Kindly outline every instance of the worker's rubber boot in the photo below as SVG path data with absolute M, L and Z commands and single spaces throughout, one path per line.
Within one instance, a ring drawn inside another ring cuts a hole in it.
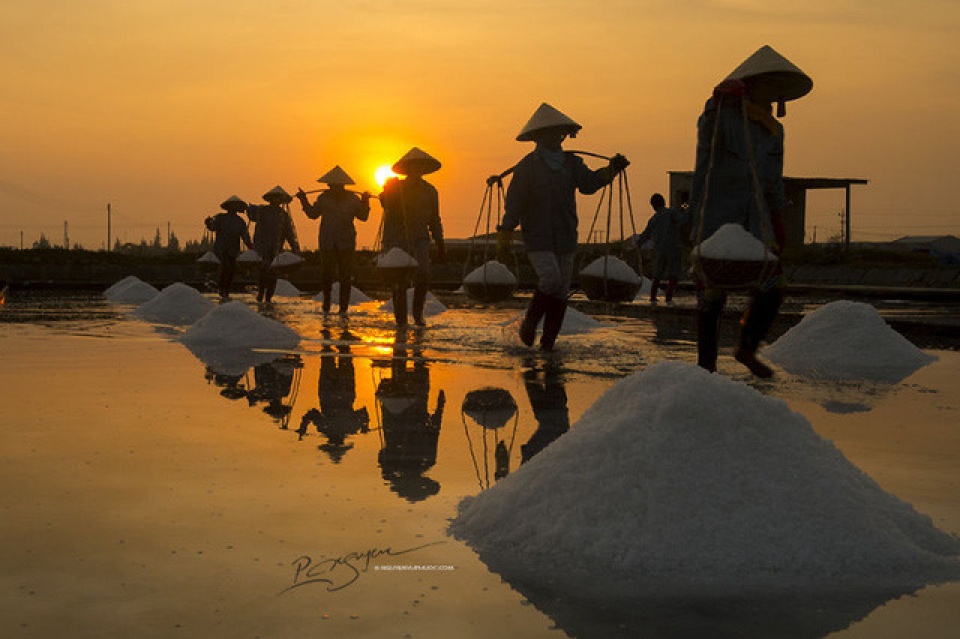
M 719 323 L 726 300 L 726 296 L 721 293 L 710 292 L 698 294 L 697 331 L 698 365 L 708 371 L 715 372 L 718 354 L 719 330 Z
M 405 327 L 407 324 L 407 297 L 405 288 L 401 286 L 394 286 L 392 290 L 392 296 L 394 316 L 397 327 Z
M 757 377 L 766 379 L 773 376 L 773 371 L 769 366 L 757 359 L 756 352 L 773 323 L 783 299 L 782 290 L 775 288 L 767 291 L 760 293 L 753 298 L 741 322 L 741 329 L 738 347 L 734 355 L 735 359 L 746 367 Z
M 542 350 L 551 351 L 554 349 L 555 343 L 562 327 L 567 305 L 566 299 L 562 299 L 551 296 L 547 296 L 547 308 L 545 314 L 543 331 L 541 336 L 540 345 Z
M 412 315 L 414 322 L 417 326 L 425 326 L 426 324 L 424 317 L 424 310 L 428 288 L 426 284 L 414 284 Z
M 660 286 L 660 279 L 653 279 L 651 285 L 649 301 L 652 304 L 658 303 L 657 302 L 658 291 Z
M 531 302 L 519 327 L 519 337 L 522 343 L 528 347 L 533 346 L 536 336 L 536 332 L 540 321 L 544 316 L 546 312 L 550 297 L 536 289 L 535 290 Z
M 674 294 L 676 290 L 678 282 L 675 278 L 668 278 L 665 294 L 665 300 L 667 304 L 672 303 Z

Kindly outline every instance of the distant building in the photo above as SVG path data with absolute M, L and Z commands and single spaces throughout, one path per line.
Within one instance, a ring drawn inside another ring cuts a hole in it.
M 938 258 L 943 264 L 960 264 L 960 239 L 952 235 L 942 235 L 940 236 L 906 236 L 889 243 L 890 248 L 896 249 L 926 253 Z
M 790 204 L 785 213 L 788 245 L 799 246 L 804 244 L 806 235 L 805 221 L 806 192 L 810 190 L 843 188 L 846 194 L 846 205 L 844 211 L 844 245 L 850 245 L 851 195 L 851 185 L 868 183 L 867 179 L 847 178 L 802 178 L 784 177 L 787 195 Z M 693 176 L 693 171 L 669 171 L 670 196 L 669 203 L 670 208 L 689 203 Z

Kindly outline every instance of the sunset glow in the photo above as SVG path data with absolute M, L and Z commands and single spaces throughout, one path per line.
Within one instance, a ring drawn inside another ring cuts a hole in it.
M 398 175 L 392 171 L 391 165 L 382 165 L 375 170 L 375 182 L 382 188 L 386 181 L 392 177 L 396 177 Z

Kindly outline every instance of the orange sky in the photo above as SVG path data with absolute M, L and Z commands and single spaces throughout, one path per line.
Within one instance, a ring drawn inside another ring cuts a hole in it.
M 637 224 L 646 222 L 648 194 L 667 189 L 667 171 L 692 169 L 696 119 L 711 87 L 762 44 L 770 44 L 814 78 L 814 92 L 787 107 L 786 175 L 802 177 L 857 177 L 871 182 L 853 189 L 853 239 L 881 241 L 907 234 L 960 234 L 956 203 L 947 189 L 960 165 L 960 137 L 954 109 L 960 102 L 960 57 L 955 35 L 960 22 L 960 4 L 953 0 L 811 0 L 807 2 L 734 0 L 488 0 L 482 4 L 444 0 L 278 0 L 270 2 L 40 0 L 5 4 L 0 12 L 0 69 L 3 136 L 0 157 L 0 246 L 30 246 L 42 232 L 54 243 L 63 243 L 63 222 L 68 220 L 70 241 L 97 250 L 106 241 L 106 203 L 112 203 L 114 238 L 136 242 L 170 226 L 181 241 L 201 236 L 203 219 L 232 193 L 255 202 L 272 186 L 317 188 L 316 178 L 338 163 L 363 186 L 374 189 L 373 171 L 417 145 L 445 163 L 430 179 L 439 189 L 447 237 L 465 237 L 474 229 L 487 175 L 509 168 L 532 147 L 513 138 L 542 100 L 583 124 L 581 135 L 566 146 L 606 154 L 622 152 L 633 162 L 628 172 Z M 815 226 L 820 241 L 838 232 L 842 190 L 813 194 L 808 203 L 808 237 Z M 303 247 L 316 249 L 316 226 L 293 205 Z M 380 218 L 377 206 L 369 222 L 359 225 L 361 245 L 372 245 Z M 590 227 L 595 199 L 581 206 L 581 231 Z

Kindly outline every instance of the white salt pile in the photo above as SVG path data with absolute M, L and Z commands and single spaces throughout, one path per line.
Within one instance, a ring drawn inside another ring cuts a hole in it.
M 299 343 L 300 337 L 294 330 L 278 321 L 261 316 L 242 302 L 234 301 L 216 307 L 195 323 L 180 336 L 180 341 L 190 346 L 211 348 L 222 347 L 277 348 L 293 348 Z
M 473 270 L 464 277 L 463 284 L 485 284 L 508 285 L 516 285 L 518 282 L 517 277 L 511 272 L 509 268 L 500 262 L 495 260 L 491 260 Z
M 362 304 L 373 301 L 372 299 L 356 287 L 351 286 L 349 302 L 350 305 Z M 340 285 L 338 281 L 331 284 L 331 291 L 330 296 L 332 301 L 338 301 L 339 299 Z M 312 300 L 319 302 L 323 302 L 323 296 L 322 292 L 314 296 Z
M 285 251 L 279 254 L 273 261 L 270 266 L 273 268 L 294 266 L 303 262 L 303 258 L 294 253 Z
M 262 259 L 257 251 L 251 249 L 244 251 L 238 256 L 236 261 L 240 263 L 250 263 L 261 262 Z
M 151 299 L 140 306 L 134 311 L 135 315 L 149 321 L 170 324 L 185 325 L 194 323 L 208 313 L 215 305 L 194 288 L 182 283 L 178 282 L 166 287 Z
M 130 275 L 112 285 L 104 291 L 104 296 L 110 301 L 123 304 L 141 304 L 153 298 L 159 293 L 158 289 L 134 276 Z
M 579 271 L 579 275 L 582 276 L 605 278 L 612 281 L 625 282 L 631 284 L 639 284 L 641 280 L 640 276 L 625 262 L 621 259 L 615 256 L 604 256 L 595 260 Z
M 205 264 L 219 264 L 220 261 L 216 255 L 212 251 L 208 251 L 198 258 L 197 262 Z
M 810 313 L 773 344 L 764 349 L 764 355 L 788 372 L 812 378 L 837 381 L 855 380 L 896 383 L 938 358 L 922 351 L 890 327 L 870 304 L 842 300 L 829 303 Z
M 634 300 L 641 300 L 649 298 L 650 293 L 652 288 L 652 282 L 649 278 L 641 277 L 641 284 L 637 294 Z
M 426 298 L 424 309 L 424 317 L 429 317 L 438 315 L 448 310 L 446 306 L 435 297 L 432 293 L 428 292 Z M 394 307 L 392 299 L 385 302 L 379 306 L 379 311 L 387 313 L 392 313 Z M 408 310 L 413 309 L 413 288 L 407 288 L 407 304 Z
M 782 401 L 764 396 L 748 386 L 680 361 L 662 363 L 621 380 L 601 397 L 566 434 L 492 488 L 463 500 L 449 530 L 477 550 L 482 560 L 507 579 L 588 597 L 787 595 L 926 584 L 960 578 L 960 539 L 937 529 L 929 518 L 878 486 Z
M 708 258 L 743 261 L 777 261 L 777 257 L 766 249 L 763 243 L 751 234 L 742 226 L 738 224 L 724 224 L 707 239 L 693 248 L 693 254 Z
M 586 333 L 605 326 L 605 324 L 586 314 L 572 307 L 568 307 L 565 313 L 560 335 L 568 335 Z
M 280 297 L 298 297 L 301 295 L 301 291 L 293 284 L 287 280 L 280 278 L 277 282 L 274 295 Z
M 418 264 L 416 260 L 406 252 L 398 247 L 394 247 L 377 257 L 376 264 L 378 268 L 401 268 L 416 267 Z

